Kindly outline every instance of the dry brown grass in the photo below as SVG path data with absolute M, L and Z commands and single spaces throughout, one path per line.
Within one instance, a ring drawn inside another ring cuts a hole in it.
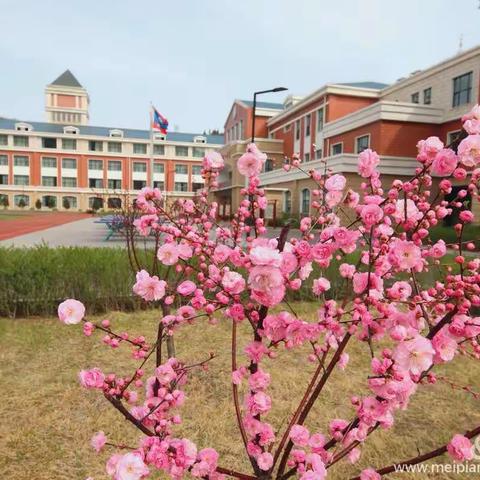
M 77 373 L 82 368 L 100 365 L 108 373 L 118 360 L 122 362 L 118 371 L 129 373 L 135 363 L 128 355 L 112 351 L 93 339 L 85 339 L 78 326 L 67 327 L 60 325 L 56 319 L 2 320 L 0 324 L 0 416 L 0 478 L 8 480 L 84 479 L 89 475 L 98 480 L 107 478 L 103 467 L 109 452 L 95 454 L 89 446 L 90 435 L 103 429 L 111 440 L 133 444 L 140 435 L 96 392 L 84 391 L 78 386 Z M 200 447 L 213 446 L 221 452 L 221 465 L 248 471 L 236 429 L 230 396 L 229 343 L 230 326 L 221 320 L 218 326 L 187 327 L 177 335 L 177 356 L 188 361 L 203 359 L 213 350 L 218 356 L 210 365 L 210 372 L 195 372 L 187 388 L 188 397 L 183 413 L 184 423 L 179 429 L 179 434 L 191 437 Z M 454 433 L 471 428 L 480 422 L 479 403 L 463 392 L 453 391 L 443 383 L 423 388 L 414 397 L 408 411 L 398 412 L 395 426 L 390 432 L 376 431 L 370 438 L 356 467 L 341 463 L 329 472 L 329 479 L 345 479 L 365 466 L 380 466 L 416 455 L 417 451 L 425 452 L 449 440 Z M 350 395 L 365 392 L 363 385 L 370 359 L 367 346 L 352 341 L 347 349 L 352 359 L 346 372 L 335 371 L 320 400 L 312 412 L 307 427 L 324 429 L 331 418 L 351 418 L 352 412 L 348 399 Z M 266 367 L 272 374 L 272 396 L 275 405 L 268 418 L 276 428 L 285 423 L 307 382 L 313 367 L 305 362 L 305 352 L 281 352 L 278 359 Z M 153 312 L 129 314 L 114 312 L 107 316 L 117 328 L 154 335 L 156 316 Z M 460 383 L 479 386 L 480 365 L 462 357 L 443 371 Z M 414 475 L 405 473 L 389 476 L 397 479 L 442 478 L 475 478 L 466 476 Z M 314 312 L 307 303 L 295 306 L 301 313 Z M 240 352 L 247 341 L 246 330 L 240 329 Z M 445 457 L 439 462 L 450 462 Z

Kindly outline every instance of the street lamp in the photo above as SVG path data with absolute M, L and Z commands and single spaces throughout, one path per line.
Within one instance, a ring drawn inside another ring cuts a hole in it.
M 255 137 L 255 124 L 256 104 L 256 99 L 257 95 L 268 93 L 272 93 L 284 91 L 288 90 L 287 88 L 283 87 L 277 87 L 272 89 L 254 92 L 253 101 L 253 113 L 252 124 L 251 139 L 251 143 L 254 143 Z

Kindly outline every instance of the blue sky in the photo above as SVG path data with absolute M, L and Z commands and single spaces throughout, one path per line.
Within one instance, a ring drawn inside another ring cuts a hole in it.
M 480 13 L 478 0 L 159 0 L 83 0 L 79 2 L 60 0 L 0 0 L 1 26 L 0 57 L 2 61 L 0 80 L 0 115 L 28 120 L 44 120 L 44 86 L 52 81 L 68 67 L 88 90 L 91 98 L 91 125 L 147 128 L 150 101 L 181 131 L 201 131 L 205 129 L 222 128 L 233 98 L 251 98 L 252 91 L 286 85 L 295 96 L 307 94 L 327 82 L 375 80 L 389 83 L 417 69 L 425 68 L 457 52 L 461 33 L 465 49 L 480 44 Z M 263 97 L 270 101 L 283 101 L 283 93 Z

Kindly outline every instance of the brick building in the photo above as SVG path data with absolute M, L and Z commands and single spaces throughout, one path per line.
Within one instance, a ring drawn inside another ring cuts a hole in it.
M 308 214 L 313 182 L 296 169 L 286 172 L 281 168 L 282 158 L 298 152 L 306 170 L 324 168 L 325 163 L 336 173 L 343 173 L 347 178 L 349 188 L 356 188 L 360 180 L 357 174 L 357 155 L 365 148 L 376 150 L 382 158 L 379 169 L 388 184 L 393 178 L 408 179 L 416 166 L 416 143 L 424 137 L 437 136 L 448 145 L 460 132 L 462 115 L 469 111 L 479 100 L 480 66 L 480 47 L 475 47 L 424 70 L 414 72 L 391 85 L 374 82 L 327 84 L 304 98 L 287 97 L 283 105 L 278 103 L 268 116 L 264 112 L 256 130 L 257 141 L 272 158 L 261 175 L 262 184 L 266 189 L 270 207 L 267 217 L 278 211 L 286 215 Z M 233 167 L 236 158 L 244 151 L 251 125 L 251 104 L 242 101 L 242 127 L 238 136 L 229 135 L 222 150 L 228 163 Z M 220 203 L 230 201 L 234 209 L 238 202 L 237 196 L 227 197 L 228 185 L 223 185 L 223 195 L 216 196 Z M 233 107 L 225 125 L 231 128 L 234 116 Z M 244 184 L 244 180 L 237 179 L 232 184 L 232 193 L 236 184 Z
M 90 126 L 88 113 L 89 101 L 88 93 L 68 69 L 45 89 L 45 108 L 48 122 L 32 122 L 0 117 L 0 206 L 11 208 L 34 208 L 39 199 L 43 208 L 86 210 L 95 204 L 108 208 L 118 207 L 126 194 L 134 194 L 144 186 L 153 184 L 163 190 L 167 199 L 193 197 L 195 191 L 203 186 L 203 180 L 200 174 L 202 160 L 206 152 L 217 149 L 223 145 L 223 136 L 170 132 L 166 136 L 156 132 L 150 139 L 150 130 L 145 130 Z

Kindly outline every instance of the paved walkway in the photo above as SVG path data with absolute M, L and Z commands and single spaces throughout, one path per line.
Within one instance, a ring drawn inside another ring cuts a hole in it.
M 47 229 L 54 226 L 61 225 L 71 222 L 77 221 L 83 218 L 89 217 L 89 215 L 84 213 L 62 212 L 40 212 L 24 213 L 22 212 L 15 218 L 8 219 L 8 218 L 0 220 L 0 240 L 10 239 L 22 235 Z

